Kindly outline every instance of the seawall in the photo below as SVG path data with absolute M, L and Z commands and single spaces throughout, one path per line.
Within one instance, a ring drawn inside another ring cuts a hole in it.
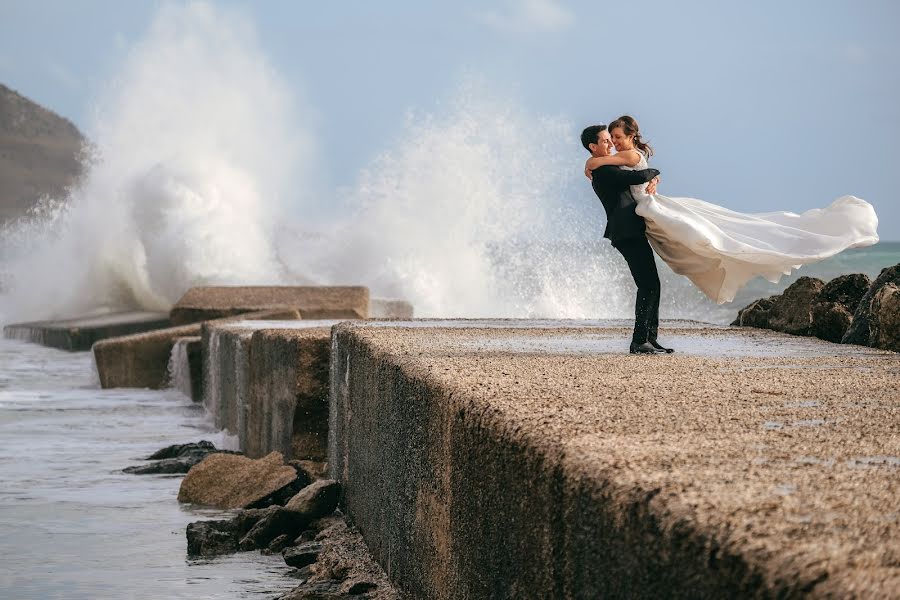
M 900 593 L 900 526 L 895 499 L 900 495 L 900 357 L 895 354 L 764 332 L 669 323 L 664 330 L 678 354 L 643 357 L 623 353 L 628 329 L 569 322 L 435 321 L 400 323 L 344 323 L 335 327 L 332 338 L 329 464 L 332 476 L 343 483 L 344 506 L 389 576 L 413 598 L 785 597 L 892 597 Z

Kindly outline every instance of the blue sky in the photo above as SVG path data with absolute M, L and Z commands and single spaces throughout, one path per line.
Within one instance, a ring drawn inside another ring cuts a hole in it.
M 475 73 L 534 115 L 561 116 L 578 128 L 626 113 L 636 116 L 658 152 L 653 164 L 664 172 L 663 193 L 703 198 L 743 211 L 803 210 L 824 205 L 842 194 L 853 194 L 873 202 L 879 215 L 881 239 L 900 240 L 900 216 L 894 183 L 900 151 L 900 37 L 894 32 L 900 20 L 900 3 L 889 0 L 827 1 L 648 1 L 636 3 L 547 0 L 428 2 L 269 2 L 218 2 L 239 11 L 257 31 L 260 46 L 313 121 L 325 178 L 331 186 L 344 182 L 393 142 L 409 110 L 439 111 L 465 75 Z M 90 115 L 99 90 L 119 66 L 128 47 L 142 37 L 161 3 L 141 0 L 0 1 L 0 81 L 65 116 L 90 133 Z

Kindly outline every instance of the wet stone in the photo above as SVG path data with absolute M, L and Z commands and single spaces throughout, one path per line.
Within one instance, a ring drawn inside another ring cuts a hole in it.
M 211 556 L 234 553 L 238 550 L 237 531 L 234 520 L 211 520 L 190 523 L 186 530 L 188 556 L 194 557 L 201 556 Z
M 261 517 L 240 541 L 238 546 L 243 550 L 250 550 L 268 547 L 274 539 L 284 534 L 293 540 L 309 523 L 309 519 L 301 515 L 286 510 L 280 507 L 274 507 L 272 511 Z
M 271 553 L 279 553 L 287 547 L 291 545 L 291 536 L 286 534 L 282 534 L 272 540 L 267 549 Z
M 323 548 L 322 542 L 308 542 L 297 546 L 286 548 L 282 553 L 286 564 L 295 567 L 302 567 L 314 563 L 317 559 Z
M 159 450 L 146 458 L 146 460 L 155 460 L 175 458 L 198 452 L 212 452 L 217 450 L 211 441 L 201 440 L 201 442 L 181 444 L 175 444 Z
M 340 496 L 340 484 L 334 480 L 324 479 L 315 482 L 302 489 L 287 502 L 285 509 L 305 516 L 311 520 L 326 516 L 334 511 Z

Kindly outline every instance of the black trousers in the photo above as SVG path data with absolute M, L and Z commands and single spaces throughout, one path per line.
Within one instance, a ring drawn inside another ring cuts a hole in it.
M 614 246 L 625 258 L 637 287 L 637 294 L 635 306 L 635 324 L 632 342 L 638 344 L 656 340 L 658 334 L 660 291 L 660 284 L 653 252 L 645 236 L 618 241 Z

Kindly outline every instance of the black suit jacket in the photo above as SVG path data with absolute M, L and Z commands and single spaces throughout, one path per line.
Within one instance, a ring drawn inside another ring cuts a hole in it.
M 636 201 L 631 193 L 630 186 L 646 183 L 661 173 L 655 169 L 647 169 L 635 171 L 623 169 L 617 166 L 608 165 L 592 170 L 592 187 L 604 206 L 607 217 L 607 223 L 603 236 L 609 239 L 614 246 L 620 241 L 645 235 L 645 220 L 635 213 Z

